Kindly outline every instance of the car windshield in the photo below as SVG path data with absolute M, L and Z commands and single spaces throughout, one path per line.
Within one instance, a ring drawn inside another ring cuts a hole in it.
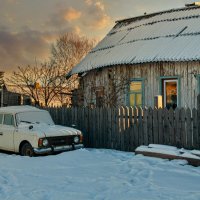
M 16 115 L 16 119 L 18 124 L 22 122 L 27 123 L 43 123 L 51 125 L 54 125 L 54 123 L 49 113 L 50 112 L 44 111 L 28 111 L 30 112 L 25 112 L 17 113 Z

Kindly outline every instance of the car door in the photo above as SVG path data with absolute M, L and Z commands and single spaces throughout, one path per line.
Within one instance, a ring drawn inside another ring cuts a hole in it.
M 4 150 L 13 151 L 14 151 L 14 137 L 15 127 L 14 116 L 11 114 L 4 114 L 2 118 L 2 123 L 0 125 L 0 148 Z

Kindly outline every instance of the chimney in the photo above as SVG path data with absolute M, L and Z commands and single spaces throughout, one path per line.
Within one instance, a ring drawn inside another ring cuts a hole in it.
M 193 2 L 195 3 L 185 4 L 186 7 L 196 7 L 200 6 L 200 2 Z

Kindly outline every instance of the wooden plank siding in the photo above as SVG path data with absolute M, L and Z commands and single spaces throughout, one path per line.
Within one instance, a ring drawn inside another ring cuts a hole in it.
M 126 77 L 127 81 L 133 79 L 142 78 L 144 81 L 144 106 L 150 107 L 154 107 L 154 96 L 161 95 L 161 77 L 175 77 L 179 78 L 180 82 L 180 103 L 179 107 L 187 107 L 191 109 L 197 106 L 197 95 L 199 92 L 198 82 L 198 78 L 200 73 L 200 62 L 195 61 L 191 62 L 167 62 L 149 63 L 130 65 L 124 65 L 108 67 L 103 68 L 90 71 L 86 75 L 81 78 L 80 87 L 84 95 L 84 106 L 87 106 L 93 103 L 95 105 L 96 100 L 95 91 L 95 87 L 104 87 L 104 97 L 105 99 L 114 95 L 118 95 L 115 104 L 116 105 L 127 106 L 127 98 L 128 83 L 120 91 L 116 91 L 118 86 L 122 83 L 124 78 Z
M 50 113 L 56 124 L 71 126 L 74 124 L 76 128 L 80 129 L 84 135 L 84 142 L 86 147 L 115 149 L 125 151 L 134 151 L 139 145 L 158 144 L 172 145 L 180 148 L 195 149 L 200 149 L 200 96 L 199 94 L 198 103 L 198 109 L 180 108 L 176 108 L 176 110 L 170 109 L 171 110 L 165 109 L 140 108 L 123 106 L 115 108 L 90 108 L 86 107 L 66 108 L 45 108 L 50 111 Z

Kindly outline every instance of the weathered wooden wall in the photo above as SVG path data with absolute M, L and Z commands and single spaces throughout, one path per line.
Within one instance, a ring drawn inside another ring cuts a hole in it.
M 174 112 L 173 108 L 169 110 L 165 109 L 151 109 L 153 108 L 145 109 L 128 107 L 110 108 L 83 108 L 79 107 L 67 108 L 47 108 L 50 112 L 56 124 L 59 124 L 67 126 L 72 126 L 74 125 L 84 133 L 84 139 L 86 147 L 99 148 L 107 148 L 125 151 L 134 151 L 136 147 L 141 145 L 156 144 L 172 145 L 181 148 L 181 147 L 189 149 L 200 149 L 200 103 L 199 108 L 190 110 L 189 108 L 177 108 Z
M 84 95 L 84 105 L 86 106 L 91 103 L 95 103 L 95 94 L 93 88 L 97 87 L 104 86 L 104 95 L 108 96 L 113 94 L 114 90 L 113 86 L 122 82 L 125 76 L 129 80 L 133 78 L 144 78 L 145 89 L 144 90 L 145 96 L 144 101 L 144 105 L 148 107 L 150 106 L 153 107 L 154 105 L 154 96 L 160 94 L 160 77 L 167 76 L 180 76 L 180 93 L 181 99 L 179 107 L 187 107 L 191 108 L 196 107 L 197 103 L 196 99 L 199 92 L 198 81 L 198 76 L 200 73 L 200 62 L 161 62 L 159 63 L 151 63 L 132 65 L 115 66 L 103 68 L 99 70 L 94 70 L 88 73 L 83 78 L 82 76 L 81 85 L 82 91 Z M 127 105 L 126 96 L 127 92 L 125 87 L 124 89 L 117 93 L 117 105 Z M 111 81 L 114 76 L 115 81 Z
M 8 106 L 23 105 L 31 105 L 31 101 L 30 97 L 16 93 L 15 93 L 8 91 L 4 91 L 3 96 L 3 102 L 4 106 Z M 1 91 L 0 93 L 0 101 L 1 99 Z

